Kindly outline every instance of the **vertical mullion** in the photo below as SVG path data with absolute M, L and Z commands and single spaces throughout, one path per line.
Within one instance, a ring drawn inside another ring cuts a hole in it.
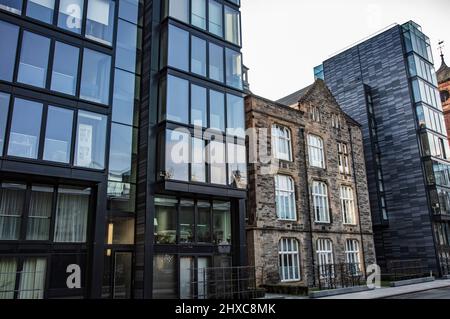
M 47 122 L 48 110 L 48 104 L 44 104 L 43 106 L 41 118 L 41 123 L 40 128 L 41 126 L 40 132 L 38 148 L 38 152 L 37 159 L 42 161 L 43 157 L 46 131 Z

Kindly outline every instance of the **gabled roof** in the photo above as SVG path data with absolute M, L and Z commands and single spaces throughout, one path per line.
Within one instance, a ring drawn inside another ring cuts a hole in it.
M 439 84 L 442 83 L 449 81 L 450 81 L 450 68 L 446 65 L 443 54 L 442 57 L 442 62 L 441 66 L 437 72 L 436 71 L 437 77 L 437 79 Z
M 295 92 L 287 96 L 276 101 L 278 103 L 290 106 L 298 103 L 301 98 L 308 92 L 310 88 L 312 88 L 314 84 L 312 84 Z

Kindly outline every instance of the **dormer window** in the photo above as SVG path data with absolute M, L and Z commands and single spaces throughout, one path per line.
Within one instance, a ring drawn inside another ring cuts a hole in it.
M 321 122 L 321 117 L 320 112 L 318 107 L 314 106 L 312 106 L 310 110 L 311 118 L 313 121 L 317 122 Z

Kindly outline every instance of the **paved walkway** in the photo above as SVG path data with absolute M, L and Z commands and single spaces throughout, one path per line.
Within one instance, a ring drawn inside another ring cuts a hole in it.
M 398 287 L 383 288 L 367 291 L 355 293 L 326 297 L 319 299 L 376 299 L 385 298 L 407 294 L 423 291 L 446 287 L 450 287 L 450 280 L 437 280 L 430 282 L 410 285 Z

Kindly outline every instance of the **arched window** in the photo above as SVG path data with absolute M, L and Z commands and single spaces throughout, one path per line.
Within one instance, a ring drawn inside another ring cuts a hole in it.
M 277 215 L 280 220 L 290 220 L 294 221 L 297 220 L 296 211 L 296 205 L 295 192 L 294 181 L 291 177 L 283 175 L 276 175 L 275 178 L 276 204 L 276 209 Z
M 322 278 L 330 277 L 334 277 L 334 265 L 333 244 L 330 239 L 318 239 L 317 242 L 317 250 L 316 250 L 319 268 L 319 273 Z
M 299 281 L 300 279 L 299 245 L 297 240 L 292 238 L 282 238 L 279 242 L 279 265 L 280 277 L 282 282 Z
M 353 190 L 351 187 L 347 186 L 341 186 L 340 191 L 341 211 L 343 216 L 343 220 L 344 224 L 353 225 L 357 224 L 356 223 L 355 209 L 354 204 L 355 206 L 353 195 Z
M 321 121 L 321 117 L 320 112 L 318 107 L 314 106 L 312 106 L 311 109 L 311 119 L 316 122 L 320 122 Z
M 274 156 L 277 159 L 288 161 L 292 161 L 292 153 L 291 134 L 289 129 L 285 127 L 276 124 L 272 126 L 272 148 Z
M 308 135 L 308 144 L 309 162 L 310 166 L 322 168 L 325 168 L 324 149 L 324 144 L 322 138 L 319 137 L 315 135 Z
M 313 207 L 315 219 L 316 223 L 329 223 L 330 219 L 328 199 L 328 193 L 327 186 L 325 183 L 317 181 L 313 181 L 312 186 L 312 191 Z
M 355 275 L 359 273 L 361 269 L 360 264 L 361 263 L 360 256 L 359 242 L 357 240 L 353 239 L 348 239 L 346 240 L 345 251 L 345 256 L 348 269 L 351 274 Z

